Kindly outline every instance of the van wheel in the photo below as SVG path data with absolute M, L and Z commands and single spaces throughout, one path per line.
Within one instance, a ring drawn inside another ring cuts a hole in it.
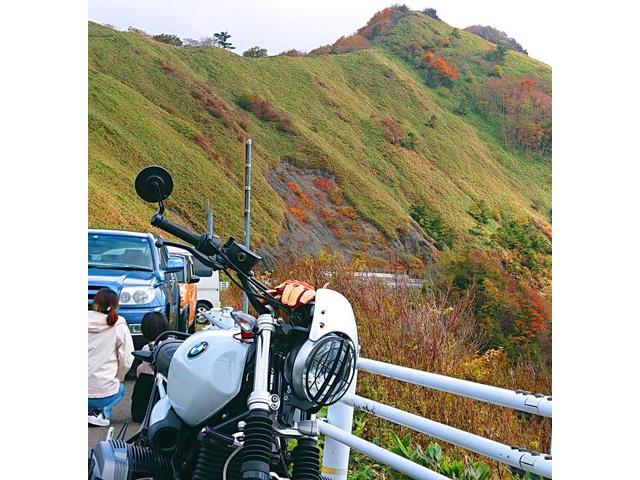
M 198 301 L 196 307 L 196 313 L 194 323 L 199 322 L 197 323 L 202 323 L 206 324 L 207 322 L 206 321 L 202 322 L 202 313 L 200 312 L 211 310 L 212 306 L 209 302 L 203 301 Z

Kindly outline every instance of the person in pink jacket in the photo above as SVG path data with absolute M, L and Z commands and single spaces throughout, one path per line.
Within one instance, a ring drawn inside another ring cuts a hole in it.
M 102 288 L 96 294 L 93 301 L 93 310 L 88 312 L 88 423 L 95 426 L 108 426 L 112 408 L 121 401 L 125 393 L 124 378 L 134 359 L 132 355 L 133 347 L 133 341 L 127 324 L 124 318 L 118 315 L 117 310 L 119 303 L 119 298 L 116 292 L 107 288 Z

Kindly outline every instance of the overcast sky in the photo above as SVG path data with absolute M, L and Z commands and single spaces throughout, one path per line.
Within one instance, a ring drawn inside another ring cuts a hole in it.
M 101 23 L 107 23 L 124 30 L 133 25 L 151 34 L 172 33 L 182 38 L 199 38 L 224 30 L 229 32 L 237 54 L 256 44 L 266 49 L 271 55 L 293 48 L 305 51 L 333 42 L 341 36 L 351 34 L 360 27 L 377 11 L 394 3 L 404 3 L 414 10 L 421 10 L 426 7 L 436 8 L 440 18 L 451 25 L 460 28 L 475 24 L 490 25 L 504 31 L 521 43 L 531 56 L 547 63 L 552 63 L 553 41 L 550 37 L 550 20 L 553 16 L 551 1 L 521 2 L 510 0 L 433 0 L 397 2 L 393 0 L 323 0 L 317 1 L 293 0 L 89 0 L 89 19 Z

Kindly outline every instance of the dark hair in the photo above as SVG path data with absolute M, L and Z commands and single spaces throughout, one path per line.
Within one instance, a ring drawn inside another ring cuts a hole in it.
M 117 322 L 118 318 L 117 309 L 119 305 L 119 297 L 117 293 L 106 287 L 99 290 L 94 297 L 92 307 L 94 311 L 98 311 L 107 315 L 107 325 L 112 326 Z
M 160 312 L 149 312 L 144 315 L 141 325 L 141 331 L 147 343 L 154 341 L 161 333 L 169 329 L 168 321 L 165 315 Z

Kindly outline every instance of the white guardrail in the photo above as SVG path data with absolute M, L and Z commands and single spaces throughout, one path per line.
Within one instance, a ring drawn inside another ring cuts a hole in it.
M 340 402 L 329 407 L 327 420 L 319 423 L 320 433 L 326 436 L 322 468 L 322 477 L 328 480 L 347 480 L 350 447 L 415 479 L 444 479 L 449 478 L 351 434 L 354 408 L 482 455 L 538 477 L 552 478 L 552 455 L 535 452 L 530 452 L 523 448 L 513 447 L 365 398 L 355 394 L 357 373 L 350 389 Z M 519 390 L 514 391 L 399 366 L 360 357 L 357 364 L 359 370 L 481 401 L 548 418 L 552 418 L 552 397 Z

